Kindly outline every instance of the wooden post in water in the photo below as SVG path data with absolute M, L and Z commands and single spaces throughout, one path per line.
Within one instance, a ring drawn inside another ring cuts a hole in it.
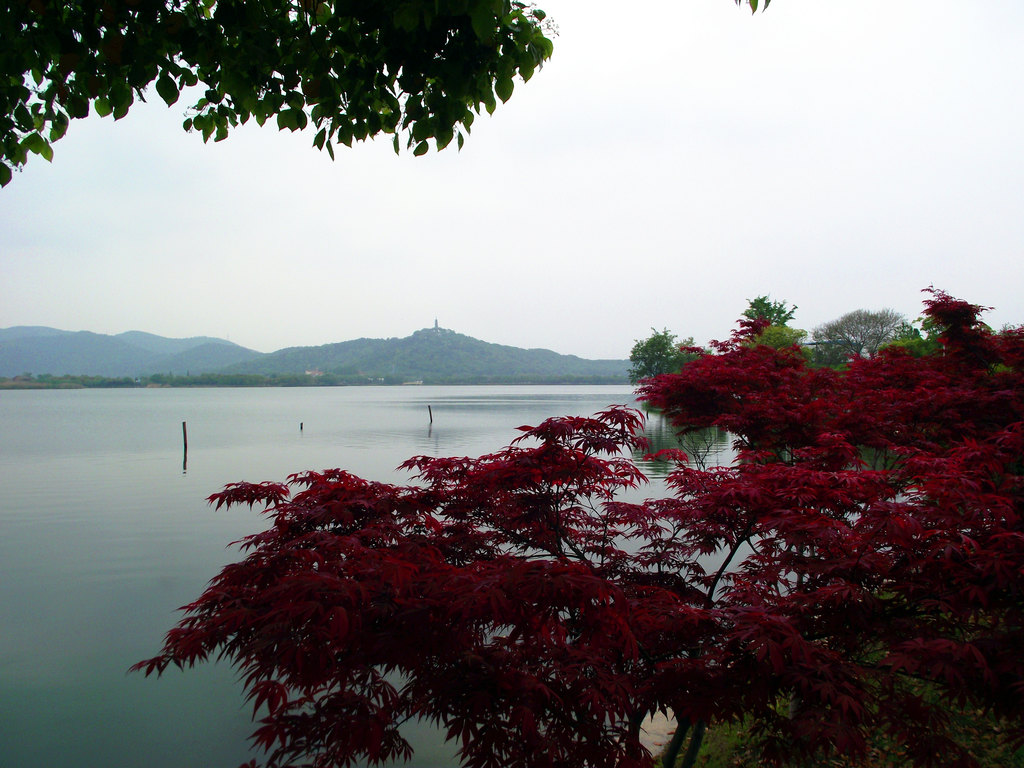
M 432 425 L 433 420 L 431 407 L 428 403 L 428 409 L 429 421 Z
M 183 442 L 183 475 L 187 470 L 187 453 L 188 449 L 187 432 L 187 425 L 185 421 L 182 422 Z

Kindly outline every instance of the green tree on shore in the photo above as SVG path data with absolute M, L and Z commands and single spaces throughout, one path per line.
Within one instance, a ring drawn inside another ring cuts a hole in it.
M 891 309 L 884 309 L 876 311 L 858 309 L 847 313 L 836 319 L 823 324 L 814 329 L 813 336 L 818 347 L 815 352 L 816 361 L 820 359 L 825 364 L 833 365 L 844 362 L 851 357 L 863 356 L 874 356 L 882 346 L 893 341 L 907 324 L 905 316 Z
M 793 318 L 798 307 L 794 304 L 791 308 L 784 300 L 772 301 L 769 295 L 764 295 L 748 301 L 748 307 L 743 311 L 742 316 L 754 321 L 761 319 L 766 320 L 769 326 L 786 326 Z
M 762 326 L 760 332 L 750 339 L 750 344 L 782 349 L 803 343 L 808 335 L 807 331 L 788 326 L 798 308 L 796 305 L 790 306 L 783 300 L 773 301 L 768 294 L 748 301 L 748 307 L 741 314 L 752 323 Z
M 629 373 L 630 382 L 634 384 L 643 379 L 667 373 L 674 373 L 679 371 L 685 363 L 697 357 L 697 353 L 682 348 L 695 346 L 692 336 L 677 342 L 676 336 L 666 329 L 659 331 L 651 327 L 652 335 L 646 339 L 636 341 L 630 353 L 631 367 Z

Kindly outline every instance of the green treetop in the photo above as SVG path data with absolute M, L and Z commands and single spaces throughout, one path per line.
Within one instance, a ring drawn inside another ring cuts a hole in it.
M 680 348 L 692 347 L 694 343 L 692 336 L 677 342 L 675 335 L 664 329 L 660 332 L 652 328 L 652 335 L 646 339 L 636 341 L 630 355 L 631 367 L 629 373 L 630 381 L 634 384 L 643 379 L 667 373 L 677 373 L 687 361 L 697 358 L 697 354 Z
M 750 340 L 750 344 L 781 349 L 804 343 L 808 333 L 804 330 L 790 327 L 788 323 L 792 320 L 798 307 L 794 305 L 790 307 L 785 300 L 773 301 L 768 294 L 748 301 L 748 307 L 741 315 L 753 321 L 760 321 L 768 323 L 756 337 Z
M 742 312 L 743 316 L 751 320 L 766 319 L 770 326 L 786 326 L 794 316 L 798 308 L 795 304 L 790 308 L 785 301 L 772 301 L 769 295 L 764 295 L 748 301 L 748 308 Z

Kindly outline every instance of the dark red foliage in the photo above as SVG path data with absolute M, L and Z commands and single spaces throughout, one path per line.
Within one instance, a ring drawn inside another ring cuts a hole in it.
M 409 757 L 400 728 L 417 717 L 437 724 L 458 746 L 465 766 L 649 766 L 637 736 L 643 716 L 668 708 L 682 724 L 750 717 L 768 757 L 860 752 L 875 731 L 906 743 L 915 764 L 971 765 L 971 759 L 944 726 L 950 708 L 977 707 L 1003 717 L 1024 737 L 1024 524 L 1021 520 L 1024 459 L 1024 334 L 993 334 L 977 321 L 980 308 L 935 292 L 925 306 L 944 343 L 940 354 L 915 359 L 895 349 L 852 362 L 846 372 L 810 369 L 797 351 L 751 346 L 744 331 L 676 373 L 645 382 L 642 394 L 684 430 L 718 425 L 734 434 L 740 455 L 734 465 L 700 470 L 681 463 L 669 479 L 670 496 L 636 505 L 616 498 L 645 479 L 628 456 L 643 447 L 640 414 L 618 406 L 591 418 L 559 418 L 526 428 L 507 450 L 475 459 L 416 457 L 405 464 L 420 480 L 407 488 L 368 482 L 337 470 L 292 476 L 287 486 L 238 484 L 210 498 L 214 503 L 266 503 L 272 525 L 242 542 L 246 558 L 224 568 L 169 634 L 162 654 L 136 666 L 148 673 L 224 656 L 238 666 L 261 724 L 255 735 L 271 766 L 336 766 Z

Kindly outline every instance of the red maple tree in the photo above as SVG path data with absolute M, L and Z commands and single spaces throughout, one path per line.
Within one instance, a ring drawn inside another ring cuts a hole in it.
M 950 724 L 949 713 L 974 707 L 1006 721 L 1011 737 L 1024 741 L 1024 525 L 1022 514 L 1024 455 L 1024 332 L 991 333 L 978 319 L 982 308 L 933 291 L 925 312 L 941 333 L 939 353 L 917 359 L 893 348 L 839 370 L 809 368 L 801 352 L 756 346 L 751 324 L 677 372 L 643 382 L 640 393 L 684 431 L 717 425 L 735 435 L 738 457 L 729 467 L 694 468 L 679 451 L 661 455 L 676 462 L 666 498 L 627 504 L 616 497 L 645 480 L 630 456 L 643 448 L 641 414 L 616 406 L 594 416 L 547 419 L 496 454 L 471 459 L 418 457 L 407 462 L 420 484 L 405 487 L 369 482 L 338 470 L 293 475 L 286 484 L 235 484 L 210 498 L 216 504 L 265 504 L 272 525 L 241 542 L 246 556 L 222 570 L 171 631 L 159 656 L 135 665 L 148 674 L 224 656 L 237 666 L 261 724 L 254 735 L 270 766 L 338 766 L 411 757 L 401 727 L 417 718 L 440 726 L 468 768 L 646 766 L 653 761 L 638 739 L 643 718 L 657 711 L 671 711 L 679 724 L 665 764 L 671 765 L 689 738 L 684 762 L 692 763 L 706 723 L 746 719 L 765 760 L 796 760 L 832 752 L 861 754 L 876 733 L 902 744 L 915 765 L 974 765 Z

